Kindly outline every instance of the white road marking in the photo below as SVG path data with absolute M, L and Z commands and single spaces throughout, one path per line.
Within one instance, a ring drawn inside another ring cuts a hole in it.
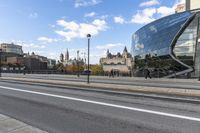
M 40 92 L 34 91 L 32 91 L 20 89 L 10 87 L 0 86 L 0 88 L 8 90 L 11 90 L 15 91 L 28 93 L 40 95 L 53 97 L 58 98 L 70 100 L 83 102 L 95 104 L 100 105 L 111 107 L 113 107 L 117 108 L 130 110 L 135 111 L 147 113 L 152 114 L 163 116 L 167 116 L 169 117 L 182 119 L 194 121 L 200 122 L 200 118 L 193 117 L 180 115 L 168 113 L 156 111 L 144 109 L 131 107 L 121 105 L 113 104 L 102 102 L 95 101 L 83 99 L 71 97 L 64 96 L 58 95 L 47 93 Z

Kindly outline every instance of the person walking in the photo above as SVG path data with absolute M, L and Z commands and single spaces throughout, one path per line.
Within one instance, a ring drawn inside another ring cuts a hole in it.
M 111 73 L 111 75 L 114 79 L 114 72 L 112 68 Z
M 150 71 L 147 67 L 147 69 L 145 69 L 145 79 L 147 79 L 149 77 L 151 79 Z

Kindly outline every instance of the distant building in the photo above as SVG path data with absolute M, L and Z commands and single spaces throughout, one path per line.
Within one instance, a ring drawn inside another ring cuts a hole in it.
M 7 43 L 1 43 L 0 45 L 0 49 L 3 51 L 1 52 L 10 53 L 22 55 L 23 53 L 22 46 L 16 45 L 12 43 L 11 44 Z
M 7 43 L 1 43 L 0 46 L 1 56 L 1 60 L 4 65 L 7 61 L 7 58 L 10 57 L 22 57 L 23 55 L 22 46 L 16 45 L 12 43 L 11 44 Z
M 24 56 L 18 57 L 7 57 L 7 61 L 6 61 L 8 65 L 17 66 L 24 67 L 25 65 L 26 69 L 27 70 L 32 70 L 30 71 L 39 70 L 47 70 L 47 64 L 48 60 L 47 57 L 36 55 L 35 56 L 34 51 L 31 55 L 27 54 L 24 54 Z
M 60 62 L 63 63 L 64 61 L 64 56 L 61 52 L 60 57 Z
M 50 67 L 50 69 L 54 67 L 56 64 L 56 60 L 54 59 L 48 59 L 48 64 L 47 65 L 49 69 Z
M 177 6 L 175 10 L 176 13 L 178 13 L 186 11 L 186 5 L 184 4 L 181 4 L 177 5 Z
M 60 61 L 64 66 L 71 65 L 76 65 L 78 61 L 79 65 L 84 65 L 84 60 L 80 58 L 79 59 L 73 58 L 75 59 L 70 59 L 69 57 L 69 53 L 68 48 L 66 52 L 65 53 L 65 57 L 63 53 L 60 54 Z
M 65 54 L 65 61 L 68 61 L 69 59 L 69 55 L 68 48 Z
M 130 74 L 130 73 L 132 70 L 133 63 L 133 59 L 130 53 L 128 52 L 126 47 L 125 47 L 123 52 L 122 54 L 118 53 L 116 55 L 112 55 L 109 51 L 108 49 L 107 52 L 106 58 L 101 58 L 100 60 L 100 64 L 104 66 L 103 67 L 104 72 L 110 72 L 112 70 L 117 71 L 122 74 Z
M 48 61 L 47 57 L 42 56 L 38 55 L 35 55 L 35 54 L 33 51 L 31 55 L 27 54 L 24 55 L 24 65 L 25 65 L 27 70 L 47 70 L 47 65 Z

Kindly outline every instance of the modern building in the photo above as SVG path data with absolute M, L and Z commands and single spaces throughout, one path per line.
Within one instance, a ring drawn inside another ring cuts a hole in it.
M 104 72 L 107 73 L 111 72 L 111 70 L 113 70 L 119 72 L 121 74 L 126 74 L 126 75 L 131 73 L 132 72 L 133 60 L 133 59 L 130 53 L 128 52 L 126 47 L 125 47 L 122 54 L 118 53 L 116 55 L 112 55 L 109 51 L 110 50 L 107 50 L 107 54 L 105 58 L 101 58 L 100 61 L 100 63 L 103 67 Z
M 143 75 L 143 69 L 147 68 L 151 69 L 153 76 L 160 77 L 172 77 L 180 75 L 195 76 L 199 76 L 200 70 L 200 10 L 195 10 L 191 11 L 187 11 L 180 13 L 174 14 L 160 19 L 148 24 L 137 31 L 133 34 L 132 41 L 132 54 L 134 58 L 135 64 L 134 69 L 135 67 L 135 76 L 139 76 Z
M 23 53 L 22 46 L 13 44 L 14 43 L 8 44 L 10 43 L 1 43 L 0 45 L 0 49 L 3 51 L 1 52 L 10 53 L 22 55 Z
M 12 57 L 22 57 L 23 55 L 23 53 L 22 46 L 16 45 L 12 43 L 11 44 L 7 43 L 1 43 L 0 46 L 1 56 L 1 60 L 2 64 L 6 64 L 7 60 L 7 58 Z

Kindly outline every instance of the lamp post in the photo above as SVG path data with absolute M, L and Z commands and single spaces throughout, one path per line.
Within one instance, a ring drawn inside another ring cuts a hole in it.
M 199 74 L 198 77 L 198 81 L 200 81 L 200 64 L 198 69 L 199 73 L 198 71 Z M 198 43 L 197 45 L 199 48 L 200 42 L 200 38 L 198 38 L 197 43 Z M 200 59 L 199 60 L 200 62 Z
M 90 42 L 91 34 L 87 34 L 88 44 L 88 60 L 87 73 L 87 83 L 89 84 L 90 83 L 89 79 L 90 73 L 89 71 L 90 67 L 89 56 L 90 58 Z
M 2 71 L 1 69 L 2 67 L 1 68 L 2 64 L 1 61 L 2 63 L 1 57 L 2 59 L 2 49 L 0 49 L 0 77 L 2 77 L 2 73 L 1 75 Z
M 77 52 L 77 70 L 78 68 L 77 73 L 77 77 L 80 77 L 79 68 L 79 49 Z
M 199 51 L 200 45 L 200 32 L 199 34 L 200 30 L 200 16 L 198 19 L 197 33 L 197 45 Z M 198 81 L 200 81 L 200 66 L 199 64 L 198 73 L 199 73 L 198 77 Z M 198 64 L 200 61 L 199 62 L 200 59 L 198 59 L 198 60 Z M 200 58 L 199 56 L 198 58 Z

